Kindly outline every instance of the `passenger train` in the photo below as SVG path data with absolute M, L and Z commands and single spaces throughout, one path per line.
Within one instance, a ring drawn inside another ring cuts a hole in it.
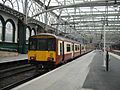
M 31 36 L 29 39 L 28 56 L 28 62 L 34 64 L 39 64 L 45 66 L 43 67 L 51 68 L 53 66 L 59 65 L 59 64 L 67 62 L 69 60 L 79 56 L 82 54 L 83 54 L 91 50 L 90 46 L 88 45 L 79 44 L 81 43 L 79 42 L 68 39 L 58 36 L 57 36 L 53 34 L 45 33 L 40 33 L 42 34 Z

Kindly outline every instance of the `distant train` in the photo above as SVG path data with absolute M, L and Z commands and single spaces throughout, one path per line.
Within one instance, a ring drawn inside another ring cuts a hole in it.
M 83 54 L 91 50 L 91 46 L 89 45 L 84 45 L 80 44 L 80 42 L 75 41 L 61 37 L 57 36 L 53 34 L 45 33 L 40 33 L 42 34 L 31 36 L 29 39 L 28 56 L 28 60 L 30 63 L 43 65 L 44 66 L 48 68 L 51 68 L 53 66 L 59 65 L 59 64 L 67 62 L 69 60 L 79 56 L 82 54 Z

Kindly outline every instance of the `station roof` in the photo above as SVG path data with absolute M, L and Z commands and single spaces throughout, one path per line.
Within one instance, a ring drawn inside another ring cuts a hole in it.
M 8 6 L 24 14 L 26 14 L 25 10 L 26 12 L 27 10 L 27 15 L 32 18 L 36 19 L 53 27 L 58 29 L 59 31 L 58 33 L 62 32 L 64 34 L 77 39 L 82 40 L 84 39 L 85 40 L 90 43 L 91 39 L 93 43 L 101 43 L 103 42 L 104 34 L 103 36 L 104 29 L 106 32 L 106 42 L 109 44 L 120 43 L 120 1 L 118 0 L 1 0 L 0 3 L 1 3 Z
M 118 43 L 120 39 L 120 21 L 120 1 L 118 0 L 52 0 L 49 6 L 49 9 L 56 8 L 60 7 L 59 8 L 59 9 L 52 11 L 55 12 L 58 16 L 59 14 L 61 18 L 67 22 L 59 24 L 62 25 L 69 25 L 75 29 L 78 33 L 82 33 L 84 35 L 88 35 L 85 37 L 90 38 L 92 38 L 94 42 L 95 44 L 95 42 L 99 43 L 103 42 L 103 35 L 104 29 L 106 32 L 106 42 L 109 44 Z M 55 23 L 52 25 L 56 25 L 59 23 Z M 60 11 L 61 9 L 61 13 L 59 13 Z M 105 24 L 105 29 L 104 27 Z

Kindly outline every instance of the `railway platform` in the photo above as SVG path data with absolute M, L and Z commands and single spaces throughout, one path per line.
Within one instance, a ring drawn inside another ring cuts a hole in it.
M 0 58 L 0 63 L 13 62 L 14 61 L 23 60 L 27 59 L 27 54 L 20 54 L 13 56 L 1 57 Z
M 89 53 L 80 57 L 73 61 L 62 66 L 47 73 L 30 81 L 23 84 L 19 86 L 12 89 L 13 90 L 120 90 L 120 68 L 120 56 L 116 55 L 110 53 L 110 69 L 107 73 L 107 71 L 105 71 L 105 67 L 103 67 L 103 55 L 100 51 L 96 50 Z

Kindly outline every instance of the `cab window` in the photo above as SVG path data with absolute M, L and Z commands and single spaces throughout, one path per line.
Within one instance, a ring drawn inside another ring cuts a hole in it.
M 29 50 L 36 50 L 36 46 L 37 40 L 36 38 L 30 38 L 29 41 Z
M 37 44 L 37 50 L 47 50 L 47 39 L 38 39 Z
M 55 44 L 55 39 L 51 38 L 31 38 L 29 41 L 29 49 L 31 50 L 35 50 L 48 51 L 55 51 L 55 47 L 56 49 Z
M 70 44 L 67 44 L 67 52 L 70 52 Z
M 47 43 L 48 45 L 48 52 L 50 50 L 51 51 L 55 51 L 55 39 L 48 39 Z

